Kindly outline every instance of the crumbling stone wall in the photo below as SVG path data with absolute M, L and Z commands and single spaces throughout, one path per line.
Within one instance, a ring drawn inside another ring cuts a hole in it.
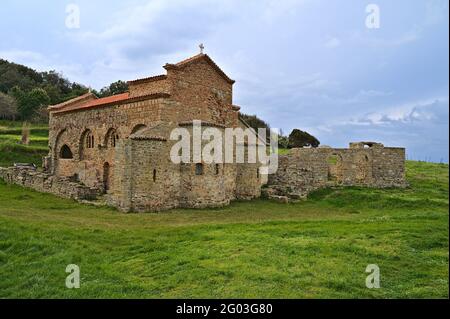
M 326 148 L 298 148 L 290 150 L 289 154 L 279 157 L 278 172 L 269 176 L 267 187 L 264 191 L 266 196 L 285 200 L 285 198 L 297 199 L 306 197 L 312 191 L 324 187 L 341 185 L 346 186 L 389 187 L 405 187 L 407 184 L 405 180 L 405 149 L 386 147 L 379 143 L 369 143 L 361 142 L 351 144 L 350 148 L 346 149 Z
M 94 200 L 101 192 L 101 190 L 91 187 L 86 186 L 78 182 L 68 178 L 60 177 L 24 168 L 17 168 L 13 167 L 5 168 L 0 167 L 0 178 L 6 182 L 11 184 L 15 184 L 41 192 L 54 194 L 66 198 L 78 200 Z

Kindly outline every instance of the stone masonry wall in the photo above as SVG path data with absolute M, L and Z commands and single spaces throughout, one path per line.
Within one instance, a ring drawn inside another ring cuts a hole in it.
M 57 114 L 50 113 L 49 152 L 48 162 L 50 163 L 48 168 L 49 172 L 59 176 L 70 176 L 77 175 L 84 184 L 93 187 L 103 187 L 103 173 L 105 162 L 113 169 L 114 164 L 115 148 L 107 141 L 108 133 L 113 129 L 121 140 L 128 137 L 137 126 L 149 126 L 158 121 L 160 117 L 161 110 L 166 105 L 164 99 L 151 99 L 143 101 L 108 107 L 90 109 L 82 111 Z M 73 159 L 61 159 L 59 153 L 63 145 L 67 145 L 73 154 Z M 88 131 L 94 138 L 94 145 L 91 149 L 86 147 L 85 137 Z
M 170 93 L 170 83 L 165 76 L 159 76 L 157 77 L 153 77 L 147 80 L 143 79 L 144 80 L 131 81 L 129 84 L 129 89 L 130 97 L 134 97 L 148 95 L 155 93 Z
M 221 76 L 203 59 L 180 69 L 168 69 L 168 79 L 171 83 L 171 95 L 172 99 L 183 105 L 183 112 L 178 114 L 178 122 L 197 120 L 220 124 L 230 127 L 236 127 L 238 124 L 238 112 L 232 109 L 232 84 L 229 83 Z

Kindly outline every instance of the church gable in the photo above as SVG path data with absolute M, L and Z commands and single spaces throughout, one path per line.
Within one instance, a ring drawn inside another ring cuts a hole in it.
M 195 119 L 215 123 L 232 125 L 235 113 L 232 107 L 232 86 L 234 81 L 227 76 L 206 54 L 201 53 L 175 64 L 167 64 L 163 67 L 167 70 L 166 80 L 170 87 L 170 95 L 172 100 L 178 102 L 182 111 L 176 112 L 176 117 L 178 121 L 191 121 Z
M 206 54 L 201 53 L 192 57 L 174 64 L 167 64 L 163 67 L 170 73 L 174 73 L 181 74 L 186 77 L 190 77 L 200 81 L 206 77 L 218 81 L 219 79 L 230 86 L 236 82 L 228 77 L 212 59 Z M 201 75 L 199 77 L 195 75 Z

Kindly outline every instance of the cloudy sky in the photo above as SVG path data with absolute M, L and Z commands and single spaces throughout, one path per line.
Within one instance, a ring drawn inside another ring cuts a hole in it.
M 80 0 L 3 0 L 0 9 L 0 57 L 41 70 L 55 69 L 71 80 L 99 89 L 116 80 L 128 80 L 163 73 L 162 65 L 197 54 L 199 42 L 205 43 L 206 51 L 235 82 L 234 103 L 241 106 L 243 112 L 260 116 L 276 128 L 289 132 L 293 128 L 301 128 L 317 136 L 323 144 L 344 148 L 349 141 L 366 140 L 380 141 L 390 146 L 406 146 L 408 158 L 448 162 L 449 104 L 449 21 L 447 0 L 223 0 L 106 0 L 102 1 Z M 380 11 L 379 28 L 368 28 L 366 6 L 375 3 Z M 79 29 L 72 18 L 70 4 L 76 4 L 80 12 Z

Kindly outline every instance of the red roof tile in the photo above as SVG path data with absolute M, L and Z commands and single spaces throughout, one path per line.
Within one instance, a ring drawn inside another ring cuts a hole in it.
M 155 93 L 147 95 L 135 97 L 130 98 L 128 92 L 119 94 L 103 98 L 92 100 L 84 104 L 79 105 L 69 106 L 60 110 L 55 110 L 51 112 L 56 113 L 60 113 L 78 110 L 88 109 L 103 106 L 118 104 L 129 103 L 148 99 L 165 98 L 171 96 L 167 93 Z
M 97 98 L 90 92 L 81 96 L 48 108 L 53 113 L 59 113 L 102 106 L 111 105 L 128 102 L 138 101 L 147 99 L 158 98 L 165 98 L 171 95 L 167 93 L 155 93 L 144 96 L 130 98 L 128 92 L 103 98 Z M 200 59 L 204 59 L 208 63 L 229 83 L 233 84 L 235 81 L 229 78 L 215 63 L 207 54 L 201 53 L 181 61 L 175 64 L 167 64 L 163 67 L 167 69 L 174 68 L 181 68 Z M 168 75 L 157 75 L 149 77 L 130 81 L 128 81 L 128 84 L 135 84 L 161 80 L 166 79 Z M 82 100 L 87 99 L 87 102 Z
M 119 94 L 103 98 L 94 99 L 82 104 L 70 106 L 64 108 L 60 111 L 56 109 L 56 112 L 64 112 L 74 110 L 85 109 L 105 104 L 109 104 L 115 102 L 116 102 L 127 99 L 129 97 L 129 93 L 127 92 L 128 93 Z
M 49 110 L 56 109 L 61 109 L 68 105 L 83 101 L 83 100 L 91 98 L 95 99 L 97 98 L 93 93 L 89 92 L 82 95 L 66 101 L 58 104 L 52 105 L 51 104 L 48 108 Z

